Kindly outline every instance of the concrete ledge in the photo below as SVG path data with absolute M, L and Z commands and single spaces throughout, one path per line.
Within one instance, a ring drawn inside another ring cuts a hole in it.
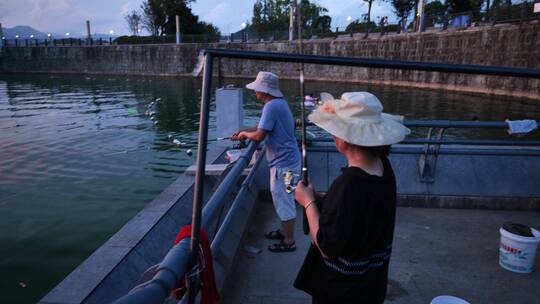
M 181 227 L 191 221 L 191 204 L 193 196 L 194 177 L 182 175 L 151 202 L 71 273 L 39 302 L 48 304 L 89 303 L 108 303 L 127 293 L 137 282 L 144 271 L 150 266 L 159 262 L 173 245 L 174 237 Z M 214 163 L 220 158 L 225 150 L 225 146 L 216 144 L 210 147 L 207 153 L 207 163 Z M 206 177 L 205 182 L 205 197 L 211 192 L 215 181 L 215 177 Z

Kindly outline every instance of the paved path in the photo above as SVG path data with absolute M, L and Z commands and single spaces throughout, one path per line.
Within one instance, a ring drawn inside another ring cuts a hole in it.
M 540 227 L 540 213 L 530 212 L 442 209 L 398 208 L 394 248 L 391 262 L 389 292 L 386 303 L 397 304 L 426 304 L 436 295 L 448 294 L 461 297 L 472 303 L 500 303 L 525 304 L 540 303 L 540 253 L 536 257 L 537 270 L 531 274 L 516 274 L 503 269 L 498 264 L 499 228 L 503 222 L 510 221 Z M 297 251 L 293 253 L 271 253 L 265 249 L 270 242 L 262 237 L 264 231 L 277 227 L 277 222 L 271 203 L 263 202 L 256 205 L 254 223 L 250 228 L 245 244 L 263 249 L 261 253 L 252 253 L 242 249 L 236 269 L 225 292 L 221 303 L 269 304 L 274 303 L 292 304 L 311 303 L 310 298 L 304 293 L 294 289 L 292 285 L 309 244 L 309 238 L 301 233 L 301 226 L 297 224 Z

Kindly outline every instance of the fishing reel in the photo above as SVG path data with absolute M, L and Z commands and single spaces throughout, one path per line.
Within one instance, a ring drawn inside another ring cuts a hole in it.
M 242 149 L 246 147 L 247 147 L 247 143 L 246 140 L 240 140 L 238 143 L 233 145 L 233 149 Z
M 299 178 L 299 175 L 290 170 L 283 172 L 283 178 L 285 186 L 285 189 L 288 194 L 292 193 L 295 191 L 297 183 L 297 179 Z

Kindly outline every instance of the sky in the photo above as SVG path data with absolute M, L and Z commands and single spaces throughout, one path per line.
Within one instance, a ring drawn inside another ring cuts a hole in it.
M 108 33 L 112 29 L 115 35 L 129 34 L 124 17 L 127 13 L 134 9 L 138 10 L 143 0 L 0 0 L 0 22 L 2 26 L 10 28 L 19 25 L 28 25 L 40 31 L 47 33 L 60 33 L 69 32 L 73 35 L 82 35 L 86 34 L 85 21 L 90 20 L 92 33 Z M 243 22 L 251 20 L 252 8 L 255 0 L 198 0 L 190 5 L 194 13 L 199 16 L 201 20 L 214 24 L 225 34 L 240 30 Z M 332 28 L 347 26 L 347 17 L 351 16 L 353 20 L 361 17 L 361 15 L 367 12 L 367 4 L 362 0 L 314 0 L 319 4 L 327 8 L 332 19 Z M 375 1 L 372 11 L 372 20 L 376 20 L 376 16 L 389 16 L 389 22 L 396 21 L 390 5 L 382 1 Z

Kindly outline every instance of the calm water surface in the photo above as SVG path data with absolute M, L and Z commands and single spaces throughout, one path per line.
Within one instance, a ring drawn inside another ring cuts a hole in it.
M 35 303 L 79 264 L 195 161 L 194 157 L 186 156 L 185 149 L 194 149 L 198 125 L 198 105 L 200 93 L 200 80 L 189 78 L 131 78 L 107 76 L 25 75 L 0 75 L 0 292 L 3 303 Z M 470 120 L 475 116 L 482 120 L 502 120 L 507 117 L 540 119 L 540 110 L 535 101 L 503 98 L 488 98 L 481 96 L 385 87 L 369 87 L 347 84 L 307 82 L 307 91 L 316 94 L 324 90 L 338 96 L 344 91 L 369 90 L 381 98 L 387 112 L 404 115 L 409 119 L 457 119 Z M 255 124 L 261 107 L 250 92 L 245 92 L 246 124 Z M 282 81 L 283 91 L 290 102 L 299 88 L 296 81 Z M 503 130 L 465 135 L 477 137 L 505 138 Z M 187 143 L 186 147 L 178 148 L 171 144 L 170 134 Z M 156 112 L 157 126 L 145 113 L 153 100 L 156 105 L 149 110 Z M 246 80 L 228 80 L 225 82 L 241 86 Z M 294 114 L 298 115 L 299 105 L 291 103 Z M 449 136 L 464 136 L 462 132 L 453 131 Z M 211 118 L 211 133 L 215 130 L 213 112 Z

